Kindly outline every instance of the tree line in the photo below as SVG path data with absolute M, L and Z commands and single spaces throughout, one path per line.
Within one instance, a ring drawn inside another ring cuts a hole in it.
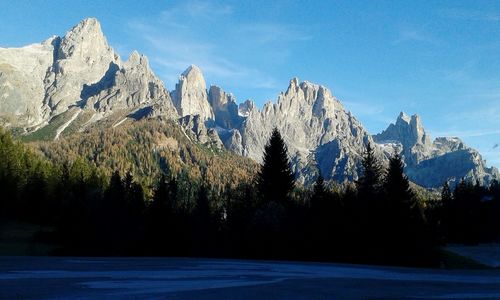
M 130 172 L 122 173 L 115 171 L 110 177 L 106 171 L 79 158 L 63 163 L 50 162 L 15 140 L 5 131 L 0 132 L 0 186 L 2 193 L 0 205 L 0 217 L 5 221 L 19 221 L 48 225 L 55 229 L 45 237 L 60 245 L 55 254 L 70 255 L 212 256 L 253 258 L 317 260 L 436 266 L 440 259 L 438 247 L 447 243 L 459 243 L 472 244 L 494 240 L 500 236 L 500 183 L 494 182 L 488 187 L 461 181 L 453 191 L 445 183 L 440 199 L 421 199 L 414 191 L 404 173 L 404 164 L 399 154 L 394 154 L 386 169 L 377 159 L 371 146 L 367 145 L 362 164 L 362 175 L 354 185 L 339 186 L 327 184 L 320 174 L 312 188 L 304 188 L 296 184 L 289 160 L 286 146 L 279 132 L 275 128 L 266 146 L 261 167 L 253 181 L 228 184 L 222 188 L 211 185 L 201 178 L 194 179 L 185 171 L 163 173 L 156 180 L 150 196 L 141 183 Z

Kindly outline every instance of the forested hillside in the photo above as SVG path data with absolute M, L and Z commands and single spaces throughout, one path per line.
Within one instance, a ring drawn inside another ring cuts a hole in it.
M 60 140 L 53 149 L 43 144 L 36 145 L 48 158 L 12 138 L 8 132 L 0 131 L 0 186 L 2 190 L 0 223 L 21 222 L 43 225 L 53 229 L 38 233 L 34 241 L 49 241 L 57 246 L 50 254 L 81 255 L 141 255 L 208 256 L 319 260 L 428 266 L 441 266 L 444 258 L 437 247 L 450 242 L 470 244 L 493 241 L 500 235 L 500 185 L 495 182 L 489 187 L 462 181 L 453 192 L 445 184 L 440 200 L 423 199 L 417 196 L 403 172 L 403 161 L 398 155 L 392 157 L 388 168 L 384 169 L 369 146 L 364 153 L 362 175 L 355 185 L 340 187 L 326 185 L 321 175 L 311 189 L 296 185 L 284 141 L 276 129 L 265 149 L 263 165 L 259 168 L 206 146 L 178 146 L 177 152 L 167 146 L 158 148 L 158 137 L 181 141 L 189 138 L 161 123 L 151 124 L 134 123 L 134 126 L 83 133 L 86 139 Z M 155 154 L 151 156 L 134 145 L 138 138 L 142 144 L 149 145 Z M 159 155 L 166 167 L 155 169 L 155 155 Z M 216 178 L 209 174 L 217 170 L 228 173 Z M 152 182 L 151 193 L 146 192 L 145 182 Z M 151 167 L 142 171 L 142 165 Z M 206 167 L 199 163 L 206 160 Z
M 174 177 L 180 174 L 196 181 L 201 180 L 216 190 L 220 190 L 227 185 L 233 187 L 242 182 L 251 181 L 256 172 L 258 165 L 250 159 L 237 155 L 208 143 L 204 145 L 193 141 L 195 137 L 190 137 L 191 132 L 185 133 L 179 125 L 170 120 L 151 119 L 147 120 L 126 122 L 115 128 L 106 123 L 91 127 L 81 133 L 75 134 L 50 142 L 36 142 L 29 144 L 38 150 L 51 161 L 60 164 L 80 158 L 92 165 L 101 167 L 106 175 L 110 176 L 114 171 L 118 171 L 122 174 L 129 172 L 148 192 L 154 185 L 162 173 Z

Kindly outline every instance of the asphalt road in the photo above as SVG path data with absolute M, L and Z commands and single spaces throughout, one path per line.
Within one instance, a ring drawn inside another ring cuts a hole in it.
M 500 299 L 500 270 L 480 270 L 474 271 L 417 269 L 335 264 L 204 259 L 178 258 L 78 258 L 44 257 L 0 257 L 0 299 L 43 299 L 90 298 L 113 299 L 117 298 L 134 299 L 338 299 Z

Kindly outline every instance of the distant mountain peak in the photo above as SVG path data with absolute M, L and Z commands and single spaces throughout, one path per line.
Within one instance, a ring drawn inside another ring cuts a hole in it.
M 181 75 L 175 89 L 171 95 L 172 100 L 178 112 L 181 117 L 189 115 L 200 115 L 202 120 L 215 119 L 213 110 L 209 103 L 205 80 L 201 70 L 195 65 L 190 65 Z
M 145 56 L 134 50 L 130 55 L 127 61 L 126 62 L 127 65 L 133 66 L 142 65 L 148 68 L 149 68 L 149 62 L 146 56 Z
M 102 32 L 100 22 L 94 17 L 90 17 L 82 19 L 76 26 L 75 26 L 70 30 L 73 31 L 80 31 L 83 29 L 81 28 L 86 28 L 88 32 L 89 31 L 98 31 Z
M 200 68 L 197 66 L 193 64 L 191 64 L 181 75 L 181 76 L 186 77 L 191 76 L 195 77 L 202 78 L 204 82 L 203 74 Z
M 430 138 L 426 133 L 420 118 L 416 113 L 410 117 L 405 112 L 401 112 L 398 117 L 395 123 L 389 125 L 386 130 L 374 136 L 375 140 L 380 142 L 389 141 L 398 141 L 402 143 L 404 147 L 412 147 L 417 144 L 427 146 L 431 144 Z
M 94 43 L 99 43 L 98 45 L 94 44 L 95 47 L 97 47 L 104 42 L 107 48 L 107 42 L 103 32 L 102 33 L 101 25 L 96 18 L 86 18 L 79 23 L 67 32 L 63 39 L 70 43 L 77 44 L 85 42 L 89 44 L 89 51 L 92 47 L 90 46 Z
M 290 80 L 288 89 L 295 89 L 299 87 L 299 79 L 296 77 L 294 77 Z
M 400 120 L 405 122 L 406 123 L 410 123 L 411 118 L 405 113 L 406 112 L 401 111 L 398 117 L 396 122 L 400 121 Z
M 486 167 L 478 152 L 468 147 L 459 139 L 439 138 L 432 142 L 417 114 L 410 116 L 403 112 L 381 133 L 372 137 L 350 111 L 344 109 L 342 104 L 327 87 L 306 81 L 300 82 L 297 77 L 291 78 L 287 89 L 279 94 L 276 102 L 267 102 L 261 110 L 250 99 L 238 105 L 234 96 L 216 85 L 207 86 L 201 68 L 192 64 L 181 74 L 174 90 L 169 93 L 162 82 L 153 72 L 146 57 L 134 50 L 124 63 L 109 45 L 96 18 L 88 18 L 81 21 L 62 37 L 54 36 L 41 43 L 19 48 L 0 48 L 0 123 L 25 129 L 27 135 L 49 124 L 48 130 L 57 137 L 81 130 L 101 121 L 118 126 L 127 120 L 158 117 L 177 120 L 182 128 L 194 132 L 198 142 L 205 143 L 210 140 L 238 154 L 260 161 L 270 132 L 277 126 L 286 141 L 294 170 L 301 181 L 310 183 L 320 171 L 326 178 L 342 181 L 356 179 L 359 175 L 365 145 L 373 141 L 377 142 L 376 153 L 385 163 L 395 149 L 404 157 L 410 179 L 425 186 L 436 187 L 452 178 L 459 179 L 463 177 L 481 180 L 486 183 L 500 175 L 496 169 Z M 66 122 L 59 126 L 55 116 Z

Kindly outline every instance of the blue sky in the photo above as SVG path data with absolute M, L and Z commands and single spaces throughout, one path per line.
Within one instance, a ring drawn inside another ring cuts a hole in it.
M 500 1 L 195 1 L 112 1 L 0 0 L 0 47 L 14 47 L 41 41 L 52 35 L 62 35 L 84 17 L 98 17 L 110 43 L 125 60 L 134 48 L 148 56 L 153 69 L 165 82 L 169 91 L 173 88 L 179 74 L 191 63 L 202 67 L 208 84 L 216 84 L 233 93 L 240 102 L 250 97 L 260 105 L 269 100 L 275 100 L 279 92 L 285 90 L 292 77 L 325 85 L 356 115 L 371 133 L 377 133 L 394 121 L 400 111 L 420 114 L 426 129 L 434 137 L 443 135 L 460 137 L 469 145 L 478 149 L 491 165 L 500 166 L 500 97 Z

